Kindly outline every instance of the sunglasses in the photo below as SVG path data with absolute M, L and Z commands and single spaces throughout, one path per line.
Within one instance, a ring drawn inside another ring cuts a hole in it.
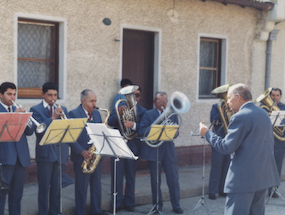
M 135 97 L 138 97 L 136 98 L 140 97 L 140 93 L 135 93 Z

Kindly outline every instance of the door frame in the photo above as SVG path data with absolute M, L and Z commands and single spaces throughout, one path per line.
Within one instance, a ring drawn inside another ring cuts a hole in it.
M 161 72 L 160 68 L 161 68 L 160 64 L 161 60 L 161 30 L 157 28 L 145 27 L 141 26 L 127 25 L 121 25 L 121 35 L 120 42 L 121 40 L 120 47 L 120 63 L 119 80 L 123 79 L 122 78 L 122 69 L 123 41 L 123 31 L 124 29 L 137 30 L 153 32 L 154 34 L 154 62 L 153 69 L 154 67 L 153 92 L 153 99 L 154 97 L 156 92 L 159 91 L 160 87 L 161 76 Z

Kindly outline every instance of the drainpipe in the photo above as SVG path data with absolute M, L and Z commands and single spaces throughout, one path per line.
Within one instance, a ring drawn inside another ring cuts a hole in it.
M 270 87 L 270 83 L 271 67 L 271 62 L 272 46 L 272 41 L 277 40 L 277 35 L 279 31 L 280 30 L 274 30 L 270 32 L 269 37 L 267 41 L 266 58 L 266 63 L 265 80 L 265 90 L 269 88 Z

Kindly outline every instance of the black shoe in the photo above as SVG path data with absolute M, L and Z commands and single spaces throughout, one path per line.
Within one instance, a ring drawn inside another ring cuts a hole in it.
M 209 199 L 214 200 L 216 199 L 216 195 L 212 193 L 209 193 L 208 196 Z
M 183 210 L 180 208 L 176 208 L 178 209 L 173 209 L 173 212 L 177 214 L 183 214 Z
M 219 196 L 224 197 L 228 196 L 227 195 L 227 194 L 223 192 L 219 192 Z
M 135 211 L 134 210 L 134 207 L 132 206 L 125 206 L 125 210 L 131 212 Z
M 109 213 L 105 212 L 101 212 L 103 213 L 95 213 L 90 215 L 109 215 Z

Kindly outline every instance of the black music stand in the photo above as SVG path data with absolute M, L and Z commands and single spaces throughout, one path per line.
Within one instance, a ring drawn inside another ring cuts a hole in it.
M 58 214 L 62 214 L 62 177 L 61 156 L 61 144 L 66 143 L 72 143 L 76 142 L 83 129 L 84 128 L 87 121 L 87 118 L 78 118 L 74 119 L 58 120 L 53 120 L 47 129 L 44 135 L 39 144 L 41 146 L 53 144 L 57 144 L 58 147 L 59 145 L 59 157 L 60 161 L 59 163 L 60 183 L 60 213 Z
M 138 159 L 129 148 L 120 133 L 119 131 L 120 130 L 107 128 L 106 124 L 100 123 L 87 123 L 87 128 L 86 126 L 87 133 L 88 133 L 91 140 L 90 139 L 90 144 L 94 144 L 94 145 L 96 149 L 95 153 L 99 155 L 114 157 L 116 158 L 114 161 L 114 191 L 113 196 L 114 194 L 113 213 L 115 215 L 116 213 L 116 194 L 117 196 L 116 187 L 116 162 L 121 158 L 129 159 L 133 159 L 137 160 Z
M 171 141 L 175 138 L 175 134 L 176 134 L 179 128 L 179 125 L 152 125 L 150 128 L 150 130 L 148 136 L 144 139 L 141 140 L 144 141 L 150 141 L 153 145 L 157 144 L 162 141 L 162 142 L 167 141 Z M 160 144 L 161 145 L 157 145 L 157 157 L 156 161 L 157 167 L 156 189 L 157 187 L 156 196 L 156 202 L 151 209 L 148 214 L 149 215 L 156 213 L 162 214 L 160 210 L 159 209 L 159 163 L 159 152 L 158 148 L 162 145 Z
M 192 133 L 191 136 L 200 136 L 203 140 L 204 138 L 203 151 L 203 164 L 202 181 L 202 194 L 200 199 L 192 211 L 196 210 L 197 209 L 201 206 L 203 206 L 205 209 L 207 214 L 210 215 L 212 214 L 209 209 L 205 201 L 205 181 L 204 183 L 205 177 L 205 152 L 206 142 L 204 137 L 199 134 L 196 134 Z M 215 125 L 215 121 L 213 121 L 209 127 L 209 131 L 214 123 Z M 222 129 L 224 125 L 223 125 L 218 129 Z M 204 125 L 204 122 L 203 123 Z
M 275 127 L 275 129 L 284 129 L 284 121 L 285 111 L 272 111 L 271 115 L 270 116 L 271 122 L 273 127 Z M 272 187 L 271 192 L 267 201 L 266 204 L 269 204 L 269 202 L 272 198 L 273 194 L 275 193 L 285 201 L 285 199 L 281 194 L 278 189 L 278 186 L 274 186 L 276 187 Z

